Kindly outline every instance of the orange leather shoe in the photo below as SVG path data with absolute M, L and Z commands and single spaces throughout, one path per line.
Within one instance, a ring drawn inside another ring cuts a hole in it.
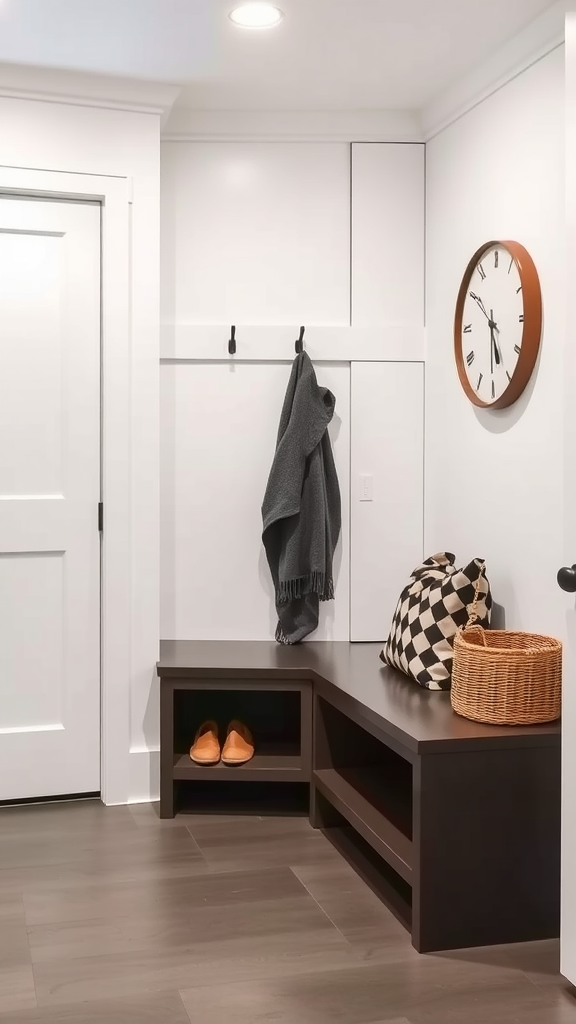
M 232 720 L 228 726 L 226 739 L 222 753 L 222 762 L 227 765 L 231 766 L 235 766 L 243 764 L 249 761 L 254 755 L 254 744 L 252 735 L 250 731 L 244 724 L 237 720 Z
M 190 758 L 196 763 L 203 765 L 214 765 L 220 762 L 221 751 L 218 733 L 218 726 L 215 721 L 209 720 L 201 725 L 197 731 L 194 743 L 190 750 Z

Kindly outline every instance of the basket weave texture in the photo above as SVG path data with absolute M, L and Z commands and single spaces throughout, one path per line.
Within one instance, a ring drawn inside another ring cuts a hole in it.
M 454 641 L 454 656 L 452 678 L 451 701 L 454 711 L 465 718 L 484 723 L 504 725 L 527 725 L 556 721 L 561 715 L 562 647 L 559 641 L 551 637 L 519 632 L 493 630 L 485 631 L 481 626 L 471 625 L 457 634 Z

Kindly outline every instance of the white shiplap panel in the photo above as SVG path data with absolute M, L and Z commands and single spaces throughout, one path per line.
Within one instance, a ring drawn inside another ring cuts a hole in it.
M 162 144 L 162 316 L 165 321 L 181 323 L 297 323 L 350 324 L 350 147 L 344 143 L 192 142 Z
M 273 456 L 280 413 L 290 371 L 289 366 L 279 363 L 231 365 L 186 363 L 161 367 L 161 634 L 162 638 L 237 640 L 272 639 L 276 624 L 272 584 L 261 539 L 261 505 Z M 330 428 L 342 496 L 343 529 L 335 560 L 336 600 L 322 605 L 320 627 L 311 639 L 349 640 L 349 499 L 350 419 L 350 366 L 316 364 L 318 382 L 329 387 L 336 395 L 336 413 Z
M 424 374 L 422 364 L 366 363 L 352 363 L 351 373 L 351 639 L 355 641 L 381 641 L 387 636 L 397 599 L 413 568 L 421 561 L 423 550 L 423 442 Z M 364 475 L 372 478 L 373 501 L 362 500 L 361 487 Z
M 376 326 L 387 324 L 424 325 L 425 154 L 425 146 L 418 144 L 360 143 L 352 145 L 352 323 L 355 327 Z

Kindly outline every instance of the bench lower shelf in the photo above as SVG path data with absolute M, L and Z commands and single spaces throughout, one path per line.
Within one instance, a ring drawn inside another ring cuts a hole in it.
M 371 847 L 403 878 L 410 883 L 412 878 L 412 842 L 379 810 L 375 804 L 365 793 L 369 793 L 366 771 L 349 769 L 343 772 L 333 768 L 313 771 L 313 780 L 320 791 L 354 828 Z
M 174 780 L 187 781 L 213 781 L 220 780 L 229 782 L 238 781 L 270 782 L 301 781 L 303 768 L 301 756 L 297 745 L 279 745 L 256 753 L 252 759 L 244 765 L 230 766 L 221 763 L 211 766 L 198 765 L 190 759 L 189 754 L 175 755 L 173 773 Z

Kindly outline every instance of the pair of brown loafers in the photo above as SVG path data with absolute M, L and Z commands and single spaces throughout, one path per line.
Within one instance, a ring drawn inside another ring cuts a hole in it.
M 235 766 L 245 764 L 254 756 L 254 744 L 251 732 L 244 724 L 237 720 L 230 721 L 224 745 L 221 749 L 218 724 L 212 720 L 208 720 L 201 725 L 197 731 L 194 742 L 190 750 L 190 758 L 197 764 L 206 766 L 217 765 L 221 760 L 224 765 Z

